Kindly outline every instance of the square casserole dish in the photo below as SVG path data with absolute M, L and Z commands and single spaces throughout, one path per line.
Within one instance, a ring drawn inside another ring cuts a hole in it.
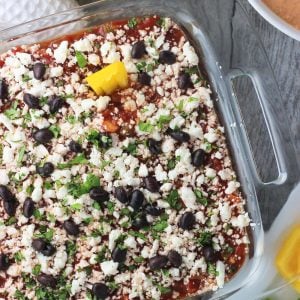
M 69 34 L 110 21 L 130 18 L 135 16 L 156 15 L 170 17 L 183 28 L 197 50 L 204 68 L 207 73 L 214 95 L 214 104 L 221 122 L 225 129 L 233 160 L 247 205 L 247 210 L 251 218 L 250 234 L 251 242 L 249 256 L 240 271 L 220 290 L 212 294 L 205 295 L 204 299 L 227 299 L 250 282 L 259 264 L 264 251 L 264 231 L 263 224 L 267 227 L 271 222 L 263 222 L 259 206 L 261 200 L 262 216 L 266 213 L 271 202 L 279 210 L 282 202 L 275 202 L 274 199 L 286 199 L 297 177 L 297 166 L 292 164 L 295 155 L 289 136 L 289 129 L 280 107 L 280 95 L 271 69 L 260 41 L 251 27 L 242 6 L 237 2 L 233 4 L 227 1 L 207 0 L 199 1 L 188 0 L 183 3 L 179 0 L 143 0 L 139 1 L 131 0 L 103 0 L 101 1 L 32 21 L 4 30 L 0 32 L 0 53 L 4 52 L 17 45 L 37 43 Z M 278 171 L 278 175 L 276 179 L 270 182 L 263 182 L 259 177 L 253 155 L 240 107 L 233 89 L 232 79 L 247 76 L 251 79 L 257 93 L 260 106 L 272 145 Z

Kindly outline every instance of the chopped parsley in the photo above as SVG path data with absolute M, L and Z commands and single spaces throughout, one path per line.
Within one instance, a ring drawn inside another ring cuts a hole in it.
M 32 270 L 32 274 L 35 276 L 38 276 L 41 272 L 41 265 L 40 264 L 36 264 L 33 268 Z
M 166 24 L 166 22 L 165 18 L 159 18 L 156 20 L 156 24 L 159 26 L 164 28 Z
M 198 189 L 196 189 L 195 188 L 194 193 L 196 196 L 196 201 L 200 204 L 204 206 L 207 206 L 209 201 L 208 200 L 207 198 L 203 196 L 202 192 Z
M 171 121 L 172 117 L 171 115 L 161 115 L 158 120 L 158 123 L 157 124 L 160 129 L 162 129 L 164 125 L 169 123 Z
M 26 74 L 23 74 L 22 76 L 22 80 L 23 82 L 27 82 L 32 79 L 31 78 L 29 75 Z
M 134 237 L 139 238 L 145 241 L 147 240 L 147 237 L 143 233 L 131 230 L 127 233 L 130 235 Z
M 168 227 L 168 222 L 165 220 L 160 220 L 156 222 L 151 228 L 153 230 L 157 232 L 161 232 Z
M 5 221 L 5 225 L 8 226 L 15 224 L 17 221 L 18 220 L 14 217 L 10 217 L 9 219 Z
M 70 205 L 71 209 L 73 209 L 75 211 L 80 211 L 81 210 L 83 205 L 80 203 L 73 203 L 72 205 L 71 203 L 71 207 Z
M 95 259 L 97 263 L 100 263 L 106 260 L 106 253 L 108 249 L 105 247 L 107 246 L 103 246 L 102 248 L 97 254 Z
M 87 65 L 87 61 L 85 56 L 82 52 L 78 51 L 76 51 L 75 54 L 78 66 L 81 68 L 83 68 Z
M 182 206 L 181 202 L 180 201 L 179 194 L 177 190 L 172 190 L 169 194 L 165 199 L 165 201 L 169 204 L 172 209 L 180 210 Z
M 210 263 L 208 263 L 207 271 L 209 275 L 216 276 L 218 276 L 218 272 L 216 270 L 216 266 L 214 264 Z
M 89 162 L 86 158 L 84 154 L 82 153 L 80 154 L 79 154 L 75 157 L 69 161 L 65 163 L 59 163 L 57 166 L 58 169 L 63 169 L 70 168 L 75 165 L 86 164 Z
M 141 72 L 150 72 L 154 70 L 157 65 L 157 62 L 156 61 L 152 63 L 147 63 L 144 61 L 142 61 L 135 64 L 135 65 L 138 71 Z
M 67 241 L 65 245 L 66 245 L 66 250 L 68 257 L 68 259 L 70 259 L 74 257 L 76 253 L 77 249 L 76 243 L 72 241 Z
M 43 219 L 44 216 L 43 215 L 39 209 L 35 209 L 33 215 L 35 218 L 35 219 L 39 220 L 39 221 Z
M 17 289 L 14 295 L 15 299 L 18 300 L 28 300 L 28 299 L 21 291 Z
M 136 256 L 138 257 L 134 257 L 134 261 L 137 263 L 142 263 L 145 259 L 145 258 L 141 256 Z
M 153 131 L 154 127 L 152 124 L 145 122 L 139 122 L 138 125 L 139 130 L 145 132 L 151 133 Z
M 172 290 L 170 287 L 165 287 L 161 285 L 157 285 L 158 290 L 162 293 L 160 294 L 167 294 L 173 291 Z
M 38 238 L 42 238 L 50 242 L 51 241 L 52 241 L 54 233 L 54 229 L 51 228 L 47 229 L 47 227 L 43 225 L 42 227 L 41 225 L 39 231 L 41 232 L 39 233 L 34 234 L 34 237 Z
M 55 138 L 58 138 L 60 135 L 60 129 L 58 125 L 51 125 L 49 128 L 49 130 L 51 130 Z
M 110 214 L 113 214 L 115 206 L 115 204 L 113 202 L 109 201 L 107 203 L 107 208 Z
M 68 115 L 66 118 L 67 122 L 68 122 L 73 125 L 74 124 L 78 121 L 77 120 L 75 116 L 73 115 Z
M 76 198 L 78 198 L 83 195 L 88 193 L 90 190 L 92 188 L 100 186 L 100 178 L 93 174 L 88 174 L 86 179 L 84 183 L 81 183 L 75 180 L 76 181 L 71 181 L 68 185 L 68 189 L 70 194 Z
M 211 232 L 205 232 L 207 231 L 200 233 L 200 235 L 198 239 L 197 238 L 197 243 L 201 246 L 208 246 L 212 245 L 212 238 L 213 236 Z
M 173 170 L 175 168 L 176 164 L 176 160 L 174 159 L 169 159 L 167 163 L 167 166 L 168 170 Z
M 17 159 L 17 164 L 20 165 L 23 160 L 25 153 L 26 149 L 24 145 L 19 149 L 19 151 Z
M 21 254 L 23 253 L 19 251 L 14 254 L 14 258 L 16 262 L 20 262 L 25 258 L 23 254 Z
M 132 142 L 134 143 L 129 143 L 127 147 L 123 149 L 126 151 L 126 152 L 134 156 L 137 155 L 137 146 L 136 142 Z
M 10 108 L 5 110 L 4 113 L 4 114 L 8 119 L 13 120 L 17 119 L 21 117 L 21 112 L 19 108 L 18 110 L 18 102 L 16 101 L 14 101 L 10 107 Z
M 137 26 L 138 22 L 137 18 L 134 17 L 129 19 L 127 24 L 129 28 L 135 28 Z

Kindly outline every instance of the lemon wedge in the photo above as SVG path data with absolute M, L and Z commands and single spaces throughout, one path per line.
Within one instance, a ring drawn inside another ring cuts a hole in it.
M 277 254 L 275 263 L 278 270 L 282 277 L 289 281 L 292 280 L 292 285 L 300 294 L 300 225 L 296 226 L 298 227 L 293 228 L 289 235 L 287 237 L 282 246 L 279 250 L 278 254 Z M 298 277 L 299 279 L 293 280 Z
M 125 66 L 123 62 L 115 62 L 94 73 L 86 78 L 88 85 L 99 95 L 107 94 L 108 95 L 112 93 L 119 88 L 126 88 L 128 85 L 128 75 Z

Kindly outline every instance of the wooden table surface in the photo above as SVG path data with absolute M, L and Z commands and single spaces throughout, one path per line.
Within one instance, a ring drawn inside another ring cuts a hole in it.
M 251 23 L 254 29 L 258 34 L 266 50 L 266 53 L 274 72 L 282 96 L 281 111 L 282 117 L 290 126 L 291 132 L 291 136 L 297 155 L 298 162 L 300 165 L 300 43 L 279 31 L 262 18 L 252 7 L 247 0 L 213 0 L 218 2 L 220 14 L 229 15 L 234 19 L 235 7 L 235 2 L 239 1 L 247 12 Z M 274 167 L 274 160 L 270 154 L 270 150 L 271 146 L 265 144 L 267 132 L 260 131 L 256 134 L 256 129 L 252 129 L 251 136 L 252 144 L 259 146 L 253 151 L 258 153 L 258 158 L 257 162 L 264 176 L 271 179 L 276 177 L 276 167 Z M 282 193 L 271 192 L 262 193 L 259 197 L 260 205 L 263 217 L 263 222 L 266 229 L 270 225 L 287 198 L 288 193 L 286 191 Z M 198 1 L 202 1 L 209 15 L 210 10 L 209 8 L 210 2 L 206 0 L 194 0 L 195 11 L 197 11 Z M 249 87 L 242 86 L 240 97 L 243 98 L 249 97 Z M 249 114 L 256 115 L 255 107 L 250 104 L 247 108 Z M 94 0 L 77 0 L 81 4 L 92 2 Z M 209 16 L 221 18 L 223 16 Z M 291 190 L 292 186 L 288 189 Z

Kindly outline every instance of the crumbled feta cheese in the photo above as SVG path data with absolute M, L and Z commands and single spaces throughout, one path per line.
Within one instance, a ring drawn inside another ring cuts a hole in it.
M 57 49 L 54 50 L 54 57 L 57 63 L 59 63 L 63 64 L 67 58 L 68 52 L 68 42 L 66 41 L 62 41 Z
M 182 186 L 179 191 L 180 196 L 186 207 L 193 209 L 195 209 L 197 208 L 196 201 L 196 196 L 191 188 Z
M 118 263 L 111 260 L 112 261 L 105 261 L 100 264 L 101 268 L 103 272 L 106 276 L 113 275 L 117 274 L 118 272 L 118 265 L 119 265 Z

